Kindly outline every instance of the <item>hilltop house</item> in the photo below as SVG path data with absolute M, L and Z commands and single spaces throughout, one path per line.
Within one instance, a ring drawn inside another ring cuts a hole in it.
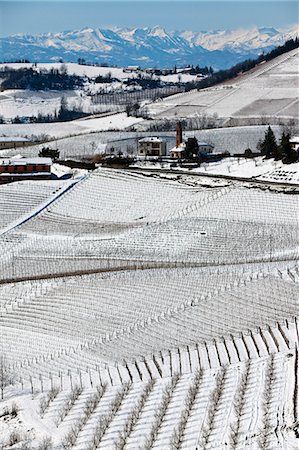
M 166 143 L 164 140 L 157 137 L 147 137 L 140 139 L 138 142 L 138 156 L 165 156 L 166 154 Z
M 135 72 L 140 70 L 142 68 L 139 66 L 127 66 L 127 68 L 125 68 L 124 67 L 123 72 L 130 73 Z
M 51 179 L 51 170 L 52 160 L 49 158 L 26 158 L 12 159 L 6 158 L 4 159 L 0 159 L 0 183 L 4 183 L 14 181 L 26 180 L 31 179 Z

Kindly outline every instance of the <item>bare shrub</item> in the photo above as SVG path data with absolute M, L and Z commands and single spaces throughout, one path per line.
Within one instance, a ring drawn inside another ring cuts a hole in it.
M 91 442 L 89 445 L 88 450 L 96 450 L 99 445 L 106 431 L 114 417 L 121 405 L 124 398 L 128 392 L 131 387 L 131 383 L 125 383 L 122 387 L 117 393 L 115 397 L 111 403 L 110 402 L 109 412 L 99 418 L 99 420 Z
M 8 443 L 9 441 L 9 446 L 12 446 L 21 441 L 21 436 L 19 432 L 15 430 L 10 433 Z
M 39 443 L 37 449 L 38 450 L 51 450 L 53 449 L 53 445 L 52 438 L 48 436 L 44 437 L 43 438 Z
M 27 441 L 23 442 L 20 448 L 20 450 L 31 450 L 32 448 L 31 443 L 30 441 Z
M 233 450 L 237 447 L 240 424 L 240 419 L 242 415 L 244 409 L 245 403 L 245 393 L 248 386 L 250 367 L 250 361 L 248 360 L 245 365 L 245 369 L 238 384 L 235 396 L 233 402 L 234 411 L 236 416 L 236 420 L 230 425 L 230 432 L 229 437 L 230 443 L 232 450 Z
M 265 380 L 264 387 L 262 409 L 263 407 L 263 424 L 259 434 L 260 434 L 257 442 L 261 450 L 267 450 L 269 447 L 269 437 L 271 433 L 271 415 L 269 411 L 270 402 L 272 394 L 273 386 L 276 378 L 274 370 L 275 366 L 274 356 L 272 355 L 268 363 L 265 374 Z
M 141 414 L 143 408 L 155 384 L 155 380 L 150 380 L 145 386 L 145 387 L 138 402 L 135 404 L 133 409 L 129 415 L 123 429 L 119 434 L 118 439 L 116 443 L 116 450 L 123 450 L 126 444 L 126 442 L 138 420 Z
M 181 414 L 180 420 L 178 426 L 174 430 L 173 434 L 171 438 L 171 449 L 179 449 L 181 445 L 184 431 L 189 417 L 196 398 L 202 377 L 202 371 L 197 371 L 194 378 L 192 383 L 189 389 L 186 397 L 184 409 Z
M 68 449 L 74 446 L 76 442 L 78 436 L 81 431 L 96 408 L 105 392 L 107 387 L 107 383 L 102 386 L 97 386 L 97 391 L 88 398 L 85 403 L 82 417 L 79 418 L 69 431 L 64 437 L 62 441 L 62 446 L 64 449 Z
M 60 391 L 61 390 L 57 387 L 52 387 L 50 391 L 49 391 L 47 395 L 42 397 L 39 402 L 39 409 L 40 415 L 42 418 L 44 414 L 52 401 L 56 398 Z
M 4 389 L 15 382 L 15 374 L 12 369 L 11 369 L 5 356 L 4 355 L 0 355 L 0 381 L 1 397 L 2 401 L 4 397 Z
M 164 389 L 161 402 L 157 409 L 155 419 L 150 431 L 149 435 L 145 441 L 143 448 L 145 450 L 149 450 L 152 448 L 153 444 L 157 437 L 158 432 L 162 422 L 170 401 L 175 388 L 179 380 L 179 375 L 175 374 L 172 378 L 170 383 Z
M 210 400 L 206 419 L 205 424 L 203 427 L 201 436 L 200 443 L 201 448 L 205 449 L 208 443 L 209 437 L 213 428 L 214 422 L 214 417 L 222 394 L 225 381 L 226 369 L 221 369 L 218 373 L 216 377 L 216 385 L 210 395 Z
M 12 417 L 16 417 L 19 411 L 19 407 L 17 403 L 16 402 L 12 402 L 10 410 L 10 413 Z
M 76 401 L 81 394 L 83 390 L 81 386 L 76 385 L 71 392 L 58 412 L 58 416 L 56 417 L 55 422 L 56 426 L 58 426 L 64 419 L 68 414 L 74 405 Z

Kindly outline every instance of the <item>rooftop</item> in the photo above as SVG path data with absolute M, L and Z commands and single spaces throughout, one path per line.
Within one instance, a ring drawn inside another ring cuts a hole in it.
M 26 138 L 20 137 L 5 137 L 1 136 L 0 138 L 0 142 L 32 142 L 32 141 Z
M 49 165 L 53 164 L 51 158 L 42 158 L 36 157 L 38 158 L 20 158 L 16 159 L 10 158 L 6 158 L 0 159 L 0 165 L 6 165 L 10 166 L 21 165 L 36 165 L 40 164 L 45 165 Z
M 141 139 L 137 142 L 163 142 L 163 139 L 162 139 L 158 137 L 146 137 Z
M 186 145 L 184 142 L 182 143 L 177 147 L 176 146 L 170 149 L 170 152 L 178 152 L 185 151 Z
M 204 142 L 198 142 L 198 145 L 201 146 L 209 146 L 214 148 L 214 145 Z

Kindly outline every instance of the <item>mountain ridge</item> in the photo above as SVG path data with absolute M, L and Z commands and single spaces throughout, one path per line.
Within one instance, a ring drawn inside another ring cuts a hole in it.
M 176 65 L 180 66 L 188 64 L 199 65 L 211 65 L 216 69 L 224 69 L 244 59 L 257 57 L 260 53 L 272 50 L 275 46 L 283 44 L 286 40 L 298 36 L 298 26 L 294 25 L 284 29 L 276 29 L 272 27 L 255 27 L 248 29 L 201 31 L 167 31 L 161 26 L 137 28 L 97 28 L 85 27 L 80 30 L 70 30 L 54 33 L 50 32 L 35 35 L 25 34 L 18 34 L 0 39 L 1 57 L 3 61 L 7 61 L 19 59 L 28 59 L 33 62 L 51 62 L 61 60 L 68 62 L 75 62 L 78 58 L 82 58 L 91 63 L 103 63 L 122 66 L 131 65 L 139 65 L 143 67 L 168 67 Z

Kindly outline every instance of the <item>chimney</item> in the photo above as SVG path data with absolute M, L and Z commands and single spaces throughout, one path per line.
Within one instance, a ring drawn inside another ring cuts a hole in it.
M 176 147 L 178 148 L 182 142 L 182 127 L 181 122 L 178 122 L 176 128 Z

